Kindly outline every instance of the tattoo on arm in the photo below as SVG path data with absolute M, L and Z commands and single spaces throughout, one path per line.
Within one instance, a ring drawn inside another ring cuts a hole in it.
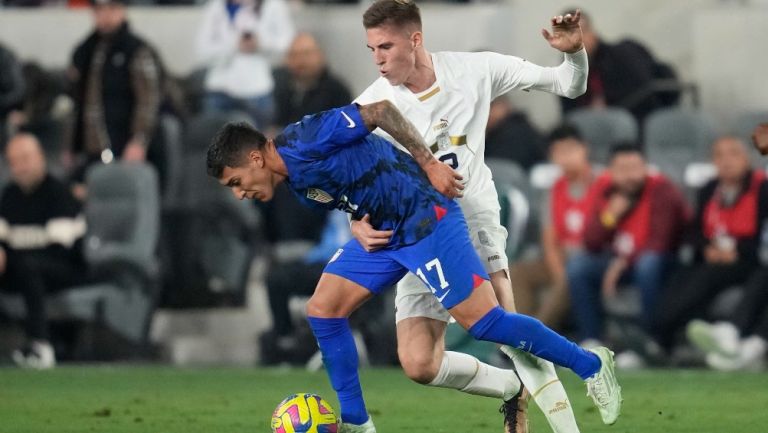
M 404 117 L 396 107 L 388 99 L 374 103 L 360 106 L 359 111 L 365 123 L 369 130 L 373 130 L 378 127 L 385 131 L 406 148 L 417 162 L 422 168 L 425 164 L 436 161 L 423 138 L 416 129 L 414 125 Z

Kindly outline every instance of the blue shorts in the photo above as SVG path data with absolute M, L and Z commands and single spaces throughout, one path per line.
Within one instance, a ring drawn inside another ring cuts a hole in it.
M 324 272 L 337 275 L 356 283 L 376 294 L 396 284 L 410 271 L 420 277 L 446 309 L 450 309 L 467 298 L 476 287 L 489 278 L 471 242 L 466 222 L 458 204 L 452 202 L 447 208 L 447 212 L 439 221 L 431 234 L 414 244 L 394 249 L 388 248 L 369 253 L 364 250 L 357 240 L 353 239 L 338 251 L 326 266 Z

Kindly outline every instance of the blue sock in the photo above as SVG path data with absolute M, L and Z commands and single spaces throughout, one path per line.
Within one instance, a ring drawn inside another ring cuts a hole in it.
M 341 418 L 346 423 L 360 425 L 366 422 L 369 417 L 364 402 L 358 374 L 358 367 L 359 361 L 356 347 L 347 318 L 326 318 L 308 317 L 308 321 L 320 348 L 326 370 L 339 401 Z
M 555 332 L 536 319 L 522 314 L 510 313 L 497 306 L 485 315 L 468 330 L 471 335 L 477 339 L 489 341 L 514 347 L 531 353 L 554 364 L 569 368 L 584 380 L 592 376 L 600 370 L 601 360 L 593 353 L 584 349 Z

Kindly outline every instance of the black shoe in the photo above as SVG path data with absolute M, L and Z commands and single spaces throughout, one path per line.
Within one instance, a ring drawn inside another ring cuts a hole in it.
M 503 403 L 499 410 L 504 416 L 504 421 L 505 433 L 529 433 L 529 425 L 527 416 L 528 402 L 530 395 L 527 389 L 523 386 L 518 394 Z

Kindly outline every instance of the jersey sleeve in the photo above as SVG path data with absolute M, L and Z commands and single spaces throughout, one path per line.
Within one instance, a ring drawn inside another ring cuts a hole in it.
M 362 118 L 357 104 L 353 104 L 325 111 L 317 114 L 306 116 L 299 122 L 291 126 L 296 138 L 302 143 L 302 147 L 308 151 L 319 152 L 324 154 L 331 153 L 346 146 L 357 142 L 370 133 Z
M 514 89 L 527 90 L 539 90 L 570 98 L 578 97 L 586 91 L 588 68 L 588 62 L 585 49 L 573 54 L 565 54 L 563 63 L 556 67 L 543 67 L 518 57 L 489 52 L 478 54 L 484 55 L 492 82 L 492 98 L 495 98 Z

